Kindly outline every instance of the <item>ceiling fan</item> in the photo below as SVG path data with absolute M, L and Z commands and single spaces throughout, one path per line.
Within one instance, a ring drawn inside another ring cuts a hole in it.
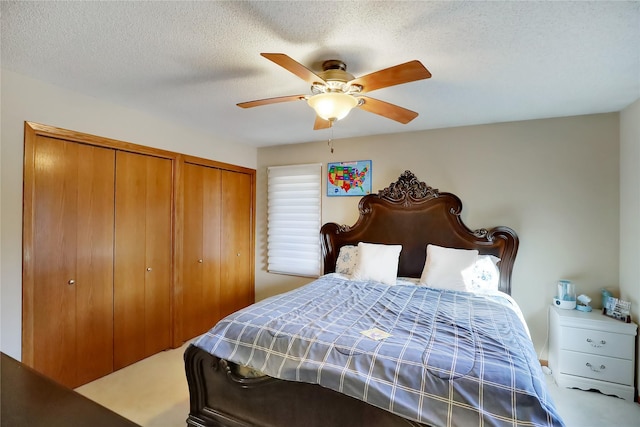
M 361 77 L 357 78 L 347 72 L 345 62 L 338 60 L 328 60 L 323 62 L 322 66 L 323 70 L 317 74 L 285 54 L 279 53 L 261 53 L 261 55 L 294 74 L 304 80 L 311 85 L 311 95 L 300 94 L 256 100 L 236 104 L 242 108 L 248 108 L 277 103 L 304 100 L 316 111 L 314 130 L 329 128 L 336 121 L 345 117 L 351 109 L 357 107 L 369 112 L 406 124 L 418 116 L 418 113 L 393 104 L 363 95 L 375 90 L 419 80 L 430 78 L 431 74 L 419 61 L 415 60 L 371 73 Z

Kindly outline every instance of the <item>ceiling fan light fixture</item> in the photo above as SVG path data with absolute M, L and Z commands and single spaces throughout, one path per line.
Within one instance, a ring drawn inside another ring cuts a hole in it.
M 354 97 L 348 94 L 337 92 L 328 92 L 326 93 L 316 94 L 308 99 L 309 106 L 315 110 L 316 114 L 324 120 L 333 121 L 341 120 L 343 118 L 347 116 L 351 109 L 357 106 L 359 101 Z

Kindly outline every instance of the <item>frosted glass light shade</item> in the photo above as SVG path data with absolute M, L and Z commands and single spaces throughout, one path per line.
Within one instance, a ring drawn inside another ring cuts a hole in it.
M 348 114 L 350 110 L 358 105 L 358 100 L 353 96 L 343 93 L 329 92 L 315 95 L 308 99 L 308 103 L 315 111 L 318 116 L 325 120 L 334 121 L 342 119 Z

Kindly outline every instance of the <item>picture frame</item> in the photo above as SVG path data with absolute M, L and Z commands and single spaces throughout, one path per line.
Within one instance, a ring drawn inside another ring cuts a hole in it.
M 372 160 L 356 160 L 358 161 L 336 162 L 330 162 L 327 166 L 327 196 L 331 197 L 350 196 L 362 196 L 371 194 L 372 182 Z
M 626 323 L 630 323 L 631 321 L 630 308 L 631 310 L 631 302 L 618 299 L 618 298 L 609 297 L 606 302 L 605 306 L 603 308 L 603 314 L 609 317 L 622 321 Z

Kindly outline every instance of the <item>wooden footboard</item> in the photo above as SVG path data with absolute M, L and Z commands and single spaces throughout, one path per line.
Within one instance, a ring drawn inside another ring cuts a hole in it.
M 187 348 L 184 355 L 186 374 L 190 395 L 190 413 L 187 420 L 187 425 L 202 427 L 246 427 L 250 426 L 265 427 L 355 427 L 359 426 L 376 427 L 424 427 L 424 425 L 397 416 L 391 413 L 358 400 L 318 385 L 280 380 L 269 377 L 244 378 L 235 374 L 233 365 L 192 345 Z

